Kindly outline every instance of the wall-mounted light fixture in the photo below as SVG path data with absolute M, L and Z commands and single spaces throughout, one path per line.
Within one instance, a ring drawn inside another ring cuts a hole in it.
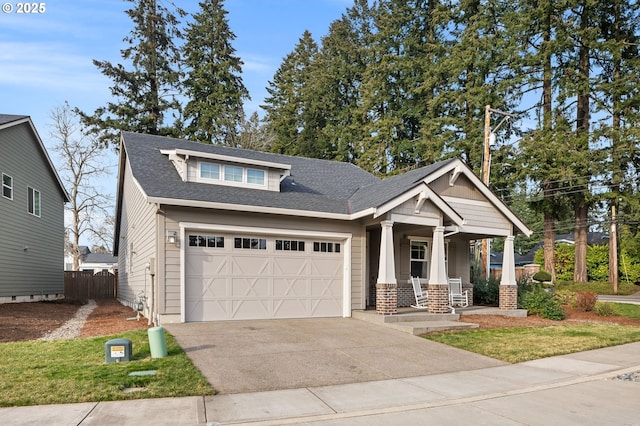
M 167 231 L 167 243 L 172 244 L 176 244 L 177 242 L 177 232 L 175 231 Z

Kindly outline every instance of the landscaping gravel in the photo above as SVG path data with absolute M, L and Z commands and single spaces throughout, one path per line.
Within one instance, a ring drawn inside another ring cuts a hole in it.
M 97 306 L 96 302 L 93 300 L 89 300 L 87 304 L 79 308 L 74 317 L 69 320 L 56 330 L 48 333 L 38 340 L 49 340 L 68 339 L 72 339 L 80 336 L 80 333 L 88 317 Z

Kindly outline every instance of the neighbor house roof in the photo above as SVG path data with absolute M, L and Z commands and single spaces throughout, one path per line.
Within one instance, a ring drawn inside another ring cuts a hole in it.
M 0 125 L 5 125 L 5 124 L 29 118 L 28 116 L 22 115 L 1 114 L 0 115 Z
M 118 257 L 108 253 L 87 253 L 83 258 L 83 264 L 96 264 L 111 263 L 116 264 L 118 261 Z

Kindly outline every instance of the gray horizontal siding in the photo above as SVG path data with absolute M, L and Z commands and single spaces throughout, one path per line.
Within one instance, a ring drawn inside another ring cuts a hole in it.
M 123 300 L 130 302 L 134 300 L 138 292 L 144 291 L 146 296 L 150 298 L 151 288 L 151 282 L 150 271 L 146 268 L 151 258 L 155 258 L 156 248 L 155 218 L 156 214 L 155 206 L 148 203 L 133 179 L 128 162 L 125 171 L 120 230 L 121 239 L 119 249 L 119 297 Z
M 57 180 L 51 171 L 48 161 L 43 156 L 39 143 L 35 138 L 27 123 L 0 130 L 0 173 L 5 173 L 13 178 L 13 201 L 0 196 L 0 234 L 2 238 L 0 245 L 0 297 L 23 296 L 45 294 L 62 294 L 64 289 L 63 281 L 64 251 L 64 198 Z M 41 216 L 37 217 L 28 213 L 28 186 L 41 193 Z

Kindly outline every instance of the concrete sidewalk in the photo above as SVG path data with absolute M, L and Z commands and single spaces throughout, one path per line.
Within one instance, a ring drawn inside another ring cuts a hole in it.
M 622 374 L 640 372 L 640 342 L 544 359 L 518 364 L 400 379 L 275 391 L 196 397 L 7 408 L 0 409 L 0 417 L 4 425 L 29 425 L 36 424 L 59 425 L 190 425 L 249 424 L 272 425 L 295 424 L 334 425 L 373 425 L 437 423 L 455 425 L 469 424 L 514 425 L 528 424 L 598 425 L 640 425 L 640 382 L 615 379 Z

